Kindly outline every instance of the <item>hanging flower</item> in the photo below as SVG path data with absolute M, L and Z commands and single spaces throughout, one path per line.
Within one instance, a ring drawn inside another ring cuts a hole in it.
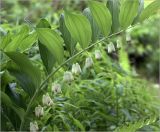
M 102 59 L 102 56 L 100 50 L 95 50 L 95 58 L 98 60 Z
M 38 125 L 36 121 L 32 122 L 30 122 L 30 131 L 33 132 L 37 132 L 39 128 L 38 129 Z
M 126 35 L 126 41 L 131 41 L 131 37 L 130 33 L 127 32 Z
M 113 53 L 111 52 L 115 51 L 115 48 L 113 43 L 111 41 L 109 45 L 108 43 L 108 53 Z
M 74 80 L 74 78 L 71 72 L 67 71 L 64 73 L 63 80 L 63 81 L 68 82 L 70 82 Z
M 73 64 L 72 67 L 72 73 L 75 74 L 80 74 L 82 72 L 81 69 L 80 65 L 77 63 L 75 64 Z
M 56 93 L 54 94 L 62 93 L 61 89 L 61 85 L 57 83 L 56 83 L 52 85 L 52 92 Z
M 87 57 L 89 58 L 86 58 L 85 65 L 86 68 L 90 68 L 93 64 L 93 61 L 91 57 Z
M 117 40 L 117 48 L 120 49 L 122 47 L 121 42 L 120 40 Z
M 42 101 L 43 105 L 49 106 L 53 105 L 53 102 L 48 93 L 44 95 L 43 94 Z
M 38 105 L 35 109 L 35 114 L 38 118 L 39 117 L 44 115 L 44 111 L 42 106 Z

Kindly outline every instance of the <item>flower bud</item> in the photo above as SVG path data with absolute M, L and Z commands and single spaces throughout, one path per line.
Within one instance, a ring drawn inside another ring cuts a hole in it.
M 102 56 L 100 50 L 95 50 L 95 58 L 98 60 L 102 59 Z
M 117 47 L 119 50 L 122 46 L 121 41 L 119 40 L 117 40 Z
M 43 105 L 49 106 L 53 105 L 53 102 L 48 93 L 44 95 L 43 94 L 42 101 Z
M 35 114 L 38 118 L 39 117 L 44 115 L 44 111 L 42 106 L 38 105 L 35 109 Z
M 30 122 L 30 131 L 33 132 L 37 132 L 39 128 L 38 129 L 38 125 L 36 121 L 34 122 Z
M 71 72 L 67 71 L 64 73 L 63 80 L 63 81 L 68 82 L 70 82 L 74 80 L 74 78 Z
M 87 57 L 89 58 L 86 58 L 85 65 L 86 68 L 90 68 L 93 64 L 93 61 L 91 57 Z
M 75 74 L 80 74 L 81 72 L 81 68 L 79 64 L 77 63 L 75 64 L 73 64 L 72 67 L 72 73 Z
M 126 33 L 126 41 L 131 41 L 131 35 L 128 33 Z
M 57 83 L 56 83 L 52 85 L 52 92 L 56 93 L 54 94 L 62 93 L 61 89 L 61 85 Z
M 113 53 L 111 52 L 115 51 L 115 48 L 113 43 L 111 41 L 109 45 L 108 43 L 108 53 Z

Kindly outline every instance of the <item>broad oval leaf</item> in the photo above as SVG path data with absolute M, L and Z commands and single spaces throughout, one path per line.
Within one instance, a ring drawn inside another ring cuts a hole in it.
M 141 22 L 148 18 L 159 10 L 160 10 L 160 0 L 155 0 L 155 1 L 148 5 L 142 12 L 139 19 L 140 21 Z
M 71 13 L 67 11 L 65 11 L 65 24 L 73 39 L 80 44 L 82 48 L 86 48 L 89 44 L 89 43 L 91 40 L 92 33 L 90 24 L 86 17 L 80 14 Z
M 110 0 L 107 2 L 107 6 L 110 11 L 110 12 L 112 16 L 112 33 L 114 33 L 118 31 L 119 31 L 119 12 L 120 8 L 119 10 L 120 4 L 120 0 Z
M 37 32 L 39 41 L 48 48 L 48 49 L 53 55 L 56 61 L 58 61 L 58 63 L 64 62 L 63 61 L 64 54 L 63 49 L 63 40 L 58 33 L 48 28 L 37 28 L 36 30 Z
M 37 67 L 33 66 L 33 65 L 29 59 L 23 54 L 18 52 L 8 52 L 4 53 L 17 65 L 15 67 L 12 63 L 8 69 L 11 74 L 16 77 L 20 84 L 24 90 L 25 91 L 30 95 L 32 96 L 37 88 L 38 88 L 41 82 L 41 74 Z
M 141 14 L 144 9 L 144 0 L 139 0 L 139 6 L 138 13 L 134 20 L 132 24 L 133 24 L 137 23 Z
M 35 32 L 33 33 L 28 35 L 27 37 L 22 40 L 21 45 L 19 45 L 18 49 L 22 52 L 23 52 L 27 49 L 31 47 L 37 40 L 37 33 Z
M 89 3 L 89 7 L 91 11 L 93 17 L 97 25 L 105 37 L 106 36 L 110 33 L 110 32 L 112 24 L 112 17 L 109 10 L 108 9 L 105 5 L 104 3 L 94 1 L 90 1 Z
M 91 25 L 92 33 L 92 42 L 95 42 L 98 38 L 100 34 L 100 31 L 97 25 L 92 16 L 91 12 L 89 8 L 85 8 L 87 9 L 84 9 L 83 13 L 87 18 L 89 21 Z
M 73 55 L 75 51 L 76 41 L 74 41 L 72 37 L 71 36 L 71 35 L 66 26 L 64 20 L 64 14 L 61 14 L 59 22 L 60 23 L 60 27 L 59 28 L 62 34 L 63 40 L 64 38 L 64 42 L 66 46 L 66 47 L 69 52 L 71 56 Z
M 0 45 L 0 49 L 3 49 L 1 50 L 5 49 L 6 46 L 10 43 L 11 39 L 11 35 L 12 34 L 8 33 L 6 35 L 1 37 L 2 40 Z
M 131 25 L 134 19 L 137 15 L 138 12 L 139 2 L 138 0 L 123 0 L 121 3 L 120 10 L 119 19 L 120 25 L 122 29 L 125 29 Z
M 8 44 L 7 45 L 4 50 L 6 51 L 4 52 L 16 51 L 22 43 L 23 39 L 28 35 L 29 31 L 29 27 L 26 25 L 22 26 L 22 27 L 19 33 L 15 35 L 15 36 L 12 41 Z
M 47 47 L 39 41 L 38 42 L 40 53 L 41 58 L 44 65 L 46 69 L 48 74 L 52 71 L 53 65 L 55 64 L 56 60 L 54 60 L 54 56 L 53 55 L 49 50 L 48 48 L 47 50 Z M 39 28 L 51 28 L 51 27 L 49 23 L 46 19 L 41 19 L 39 23 L 38 23 L 36 27 Z

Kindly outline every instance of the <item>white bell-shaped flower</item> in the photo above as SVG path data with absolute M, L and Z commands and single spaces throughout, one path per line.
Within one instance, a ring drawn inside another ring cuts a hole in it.
M 98 60 L 102 59 L 102 56 L 100 50 L 95 50 L 95 58 Z
M 108 43 L 108 53 L 113 53 L 111 52 L 115 51 L 115 48 L 113 43 L 111 41 L 109 45 Z
M 30 131 L 33 132 L 37 132 L 39 128 L 38 129 L 38 125 L 36 121 L 34 122 L 30 122 Z
M 73 64 L 72 67 L 72 73 L 75 74 L 80 74 L 82 71 L 80 66 L 77 62 L 76 64 Z
M 52 85 L 52 92 L 56 94 L 62 93 L 61 89 L 61 85 L 57 83 L 56 83 Z
M 89 58 L 86 58 L 85 65 L 86 68 L 88 68 L 92 67 L 93 63 L 93 61 L 91 57 L 87 57 Z
M 131 37 L 130 33 L 127 32 L 126 35 L 126 41 L 131 41 Z
M 43 94 L 42 101 L 43 105 L 49 106 L 53 105 L 53 102 L 48 93 L 47 92 L 44 96 Z
M 39 117 L 44 115 L 44 111 L 42 106 L 38 105 L 39 106 L 35 107 L 35 114 L 38 118 Z
M 67 71 L 64 73 L 63 80 L 63 81 L 68 82 L 70 82 L 74 80 L 74 78 L 71 72 Z
M 121 41 L 119 40 L 117 40 L 117 47 L 119 50 L 122 46 Z

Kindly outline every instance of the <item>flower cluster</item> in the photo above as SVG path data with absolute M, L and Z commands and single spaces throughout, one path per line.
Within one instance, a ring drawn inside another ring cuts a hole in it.
M 52 91 L 55 95 L 56 94 L 62 93 L 61 89 L 61 85 L 57 83 L 56 83 L 52 85 Z
M 32 122 L 30 122 L 30 131 L 33 132 L 37 132 L 39 128 L 38 129 L 38 125 L 36 121 Z
M 72 67 L 72 73 L 76 75 L 81 73 L 82 72 L 81 69 L 80 65 L 77 63 L 75 64 L 73 64 Z
M 53 105 L 53 102 L 51 98 L 47 92 L 44 96 L 43 94 L 42 101 L 43 105 L 49 106 Z
M 95 50 L 95 57 L 97 60 L 101 60 L 102 58 L 102 56 L 100 50 Z
M 113 43 L 111 41 L 108 45 L 108 53 L 111 53 L 115 51 L 115 48 Z
M 63 80 L 65 82 L 70 82 L 74 80 L 74 78 L 71 72 L 67 71 L 64 73 Z
M 39 106 L 35 107 L 35 113 L 36 117 L 39 117 L 44 115 L 44 111 L 42 106 L 38 105 Z
M 87 57 L 89 58 L 86 58 L 85 64 L 85 68 L 89 68 L 92 67 L 93 63 L 93 61 L 91 57 Z

